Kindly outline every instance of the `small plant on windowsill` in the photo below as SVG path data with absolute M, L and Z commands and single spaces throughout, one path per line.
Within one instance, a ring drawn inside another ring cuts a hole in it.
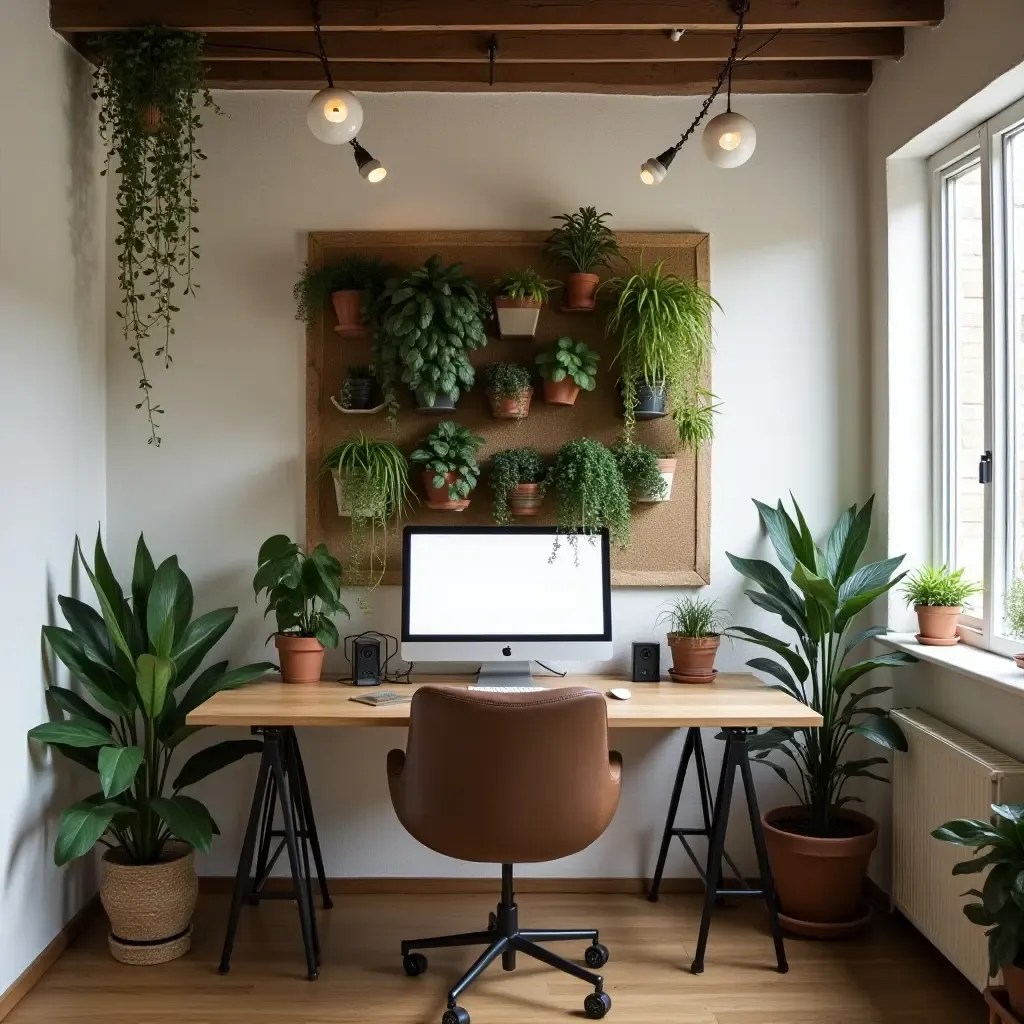
M 953 646 L 959 642 L 957 627 L 963 606 L 969 598 L 981 592 L 983 588 L 975 582 L 964 579 L 965 569 L 952 570 L 947 566 L 926 565 L 919 568 L 907 578 L 902 587 L 905 600 L 908 606 L 913 606 L 919 621 L 918 642 L 928 646 Z
M 697 595 L 689 595 L 676 601 L 660 616 L 659 621 L 668 624 L 668 634 L 667 638 L 673 661 L 672 677 L 678 682 L 695 683 L 712 682 L 715 674 L 714 663 L 720 643 L 720 635 L 726 624 L 726 616 L 713 601 L 706 600 Z
M 519 364 L 498 362 L 490 365 L 486 370 L 486 392 L 489 398 L 493 417 L 501 419 L 515 419 L 520 421 L 528 415 L 533 392 L 530 371 Z
M 470 503 L 469 496 L 479 481 L 479 467 L 475 457 L 476 453 L 484 443 L 484 439 L 471 433 L 469 429 L 449 420 L 440 423 L 410 455 L 410 462 L 423 467 L 422 476 L 429 509 L 445 511 L 463 511 Z
M 495 521 L 501 525 L 508 525 L 514 516 L 524 516 L 535 515 L 543 502 L 548 476 L 548 467 L 539 451 L 531 446 L 497 452 L 493 457 L 490 481 L 493 497 L 493 512 Z
M 1006 628 L 1011 636 L 1019 640 L 1024 640 L 1024 576 L 1017 574 L 1007 590 L 1004 602 L 1004 616 Z M 1015 654 L 1014 659 L 1018 668 L 1024 669 L 1024 654 Z

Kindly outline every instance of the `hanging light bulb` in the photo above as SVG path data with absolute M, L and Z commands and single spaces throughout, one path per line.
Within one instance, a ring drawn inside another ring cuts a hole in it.
M 343 144 L 352 140 L 357 134 L 363 123 L 363 110 L 360 102 L 352 93 L 347 90 L 331 86 L 317 93 L 310 102 L 307 111 L 307 123 L 314 136 L 321 141 L 333 145 Z
M 360 175 L 371 183 L 377 183 L 383 180 L 387 174 L 387 170 L 381 162 L 373 157 L 357 140 L 352 140 L 355 158 Z
M 640 176 L 642 183 L 649 185 L 655 185 L 661 183 L 667 175 L 669 168 L 677 153 L 677 148 L 671 147 L 658 156 L 650 158 L 641 165 Z
M 702 138 L 702 146 L 705 154 L 712 164 L 721 168 L 733 168 L 741 166 L 749 160 L 753 153 L 756 145 L 756 131 L 752 122 L 743 115 L 730 110 L 715 117 L 706 125 Z

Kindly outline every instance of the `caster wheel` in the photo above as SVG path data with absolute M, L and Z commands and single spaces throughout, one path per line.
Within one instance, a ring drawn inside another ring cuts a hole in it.
M 586 949 L 584 958 L 587 966 L 593 969 L 599 968 L 603 966 L 608 962 L 610 954 L 607 948 L 603 945 L 599 943 L 595 943 Z
M 442 1024 L 470 1024 L 470 1017 L 467 1011 L 461 1007 L 455 1006 L 447 1010 L 442 1017 Z
M 422 974 L 427 970 L 428 962 L 425 956 L 419 953 L 411 953 L 403 958 L 403 967 L 406 974 L 410 977 L 416 977 Z
M 498 922 L 496 914 L 494 912 L 490 912 L 488 920 L 488 930 L 493 931 L 497 929 Z
M 593 993 L 587 996 L 585 1000 L 584 1007 L 585 1012 L 588 1019 L 603 1019 L 611 1008 L 611 1000 L 607 993 Z

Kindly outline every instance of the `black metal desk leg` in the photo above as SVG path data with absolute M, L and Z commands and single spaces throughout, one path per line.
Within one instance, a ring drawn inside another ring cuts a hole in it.
M 690 727 L 687 731 L 673 788 L 653 881 L 649 890 L 648 899 L 653 902 L 657 902 L 668 852 L 674 833 L 674 828 L 681 796 L 689 763 L 695 747 L 695 733 L 699 738 L 699 730 Z
M 312 804 L 300 749 L 294 729 L 288 729 L 290 744 L 295 765 L 299 792 L 307 834 L 317 872 L 323 907 L 330 910 L 334 905 L 330 895 Z

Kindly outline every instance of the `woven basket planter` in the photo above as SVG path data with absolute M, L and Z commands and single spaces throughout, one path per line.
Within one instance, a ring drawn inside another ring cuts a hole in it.
M 182 843 L 167 843 L 163 861 L 149 866 L 124 863 L 121 851 L 108 849 L 103 858 L 103 878 L 100 891 L 101 900 L 110 922 L 109 947 L 114 958 L 123 963 L 135 965 L 156 965 L 180 957 L 190 949 L 192 934 L 191 920 L 196 904 L 198 887 L 193 848 Z

